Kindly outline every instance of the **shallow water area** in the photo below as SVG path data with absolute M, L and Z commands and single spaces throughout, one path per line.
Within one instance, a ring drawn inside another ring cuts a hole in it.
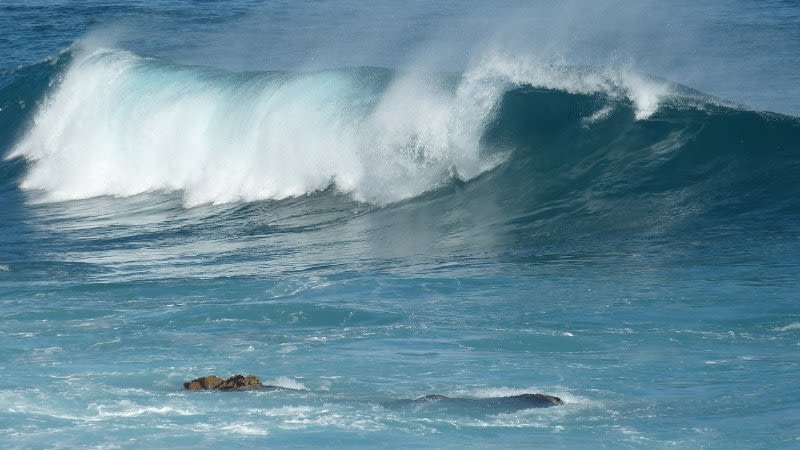
M 785 413 L 797 406 L 791 397 L 797 340 L 789 318 L 796 285 L 766 290 L 758 284 L 703 279 L 728 276 L 707 269 L 670 276 L 634 273 L 634 277 L 614 275 L 611 270 L 598 278 L 560 273 L 412 277 L 387 274 L 335 276 L 273 282 L 245 278 L 94 284 L 91 289 L 64 285 L 15 290 L 4 299 L 5 322 L 2 339 L 9 364 L 2 397 L 7 434 L 21 447 L 71 438 L 74 445 L 179 446 L 254 445 L 262 441 L 274 445 L 313 445 L 323 439 L 365 445 L 384 443 L 401 446 L 410 438 L 421 445 L 522 445 L 534 435 L 553 446 L 584 445 L 611 440 L 636 445 L 680 445 L 699 446 L 755 439 L 787 444 L 771 435 L 753 435 L 746 425 L 755 421 L 781 422 L 790 431 L 794 425 Z M 432 393 L 469 398 L 501 397 L 528 392 L 547 392 L 563 398 L 565 406 L 505 412 L 432 404 L 394 407 L 392 402 Z M 187 392 L 181 382 L 201 373 L 259 372 L 267 383 L 304 391 L 240 392 Z M 687 431 L 686 422 L 706 424 Z M 770 373 L 770 384 L 762 384 L 762 373 Z

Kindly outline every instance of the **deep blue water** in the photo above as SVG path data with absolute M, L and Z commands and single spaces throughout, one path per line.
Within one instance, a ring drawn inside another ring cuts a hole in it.
M 32 1 L 0 7 L 0 210 L 0 448 L 208 448 L 297 447 L 794 448 L 800 444 L 798 371 L 800 332 L 800 5 L 789 1 L 619 2 L 508 3 L 458 2 L 361 5 L 355 2 L 86 2 Z M 232 392 L 187 392 L 182 382 L 210 374 L 252 373 L 287 390 Z M 558 395 L 566 404 L 532 409 L 502 399 L 522 392 Z M 410 401 L 428 394 L 444 394 L 454 400 Z

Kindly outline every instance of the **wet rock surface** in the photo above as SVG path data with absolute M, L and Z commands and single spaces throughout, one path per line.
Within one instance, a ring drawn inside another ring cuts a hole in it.
M 516 411 L 534 408 L 547 408 L 566 404 L 563 400 L 555 396 L 538 393 L 526 393 L 515 395 L 478 398 L 462 397 L 451 397 L 439 394 L 426 395 L 415 399 L 393 400 L 382 403 L 388 408 L 429 408 L 440 413 L 452 413 L 468 415 L 481 416 L 488 414 L 511 413 Z
M 440 394 L 430 394 L 415 399 L 391 400 L 381 404 L 390 408 L 416 407 L 428 407 L 440 409 L 444 411 L 456 409 L 466 413 L 489 413 L 510 412 L 532 408 L 542 408 L 566 404 L 563 400 L 556 396 L 539 393 L 525 393 L 516 395 L 479 398 L 450 397 Z M 263 385 L 257 376 L 237 374 L 225 380 L 215 375 L 207 375 L 184 383 L 184 388 L 192 391 L 211 390 L 229 391 L 240 390 L 263 390 L 272 391 L 276 390 L 299 391 L 305 391 L 285 387 L 270 385 Z
M 528 394 L 524 394 L 507 397 L 506 398 L 510 399 L 514 399 L 525 402 L 543 404 L 541 405 L 550 406 L 563 405 L 564 401 L 558 397 L 550 395 L 538 393 L 534 394 Z
M 430 395 L 426 395 L 416 400 L 419 401 L 426 401 L 441 400 L 448 399 L 449 397 L 439 394 L 432 394 Z
M 497 402 L 518 403 L 523 404 L 528 403 L 537 406 L 551 406 L 562 405 L 565 403 L 559 397 L 538 393 L 532 394 L 527 393 L 518 395 L 499 397 L 492 397 L 484 399 L 471 399 L 452 397 L 439 394 L 433 394 L 420 397 L 415 401 L 433 401 L 442 400 L 488 402 Z
M 225 391 L 234 390 L 243 390 L 264 388 L 259 378 L 254 375 L 245 375 L 237 374 L 225 380 L 223 380 L 215 375 L 210 375 L 201 377 L 184 383 L 184 388 L 188 390 L 221 390 Z

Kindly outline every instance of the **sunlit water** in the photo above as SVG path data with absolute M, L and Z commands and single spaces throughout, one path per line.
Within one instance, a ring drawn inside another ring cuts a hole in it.
M 22 24 L 3 37 L 0 82 L 0 362 L 0 447 L 7 448 L 493 447 L 792 448 L 800 443 L 798 374 L 800 342 L 800 202 L 800 121 L 794 116 L 753 111 L 755 107 L 797 114 L 796 70 L 775 68 L 769 83 L 752 72 L 738 71 L 717 85 L 685 68 L 690 60 L 642 58 L 646 51 L 597 26 L 595 46 L 644 59 L 642 68 L 580 58 L 589 48 L 575 38 L 572 52 L 557 58 L 535 48 L 475 45 L 468 62 L 448 56 L 446 66 L 409 64 L 421 47 L 454 46 L 453 29 L 479 43 L 474 27 L 486 7 L 412 5 L 396 19 L 413 31 L 376 38 L 368 23 L 388 24 L 385 4 L 370 12 L 357 5 L 263 6 L 237 1 L 198 7 L 178 2 L 1 6 L 0 21 Z M 797 60 L 797 5 L 738 2 L 729 8 L 708 2 L 670 12 L 655 7 L 630 34 L 641 36 L 659 17 L 692 34 L 652 30 L 703 54 L 702 36 L 725 37 L 732 27 L 763 38 L 778 59 Z M 253 373 L 283 391 L 185 392 L 183 381 L 211 374 Z M 765 56 L 749 46 L 723 45 L 709 72 Z M 565 405 L 521 409 L 495 400 L 523 393 L 556 394 Z M 532 23 L 589 20 L 571 5 L 559 15 L 541 5 L 541 15 L 517 14 Z M 439 393 L 454 401 L 409 401 Z M 342 42 L 358 31 L 366 38 L 349 47 Z M 711 25 L 704 27 L 695 12 L 703 11 Z M 617 17 L 634 24 L 635 12 Z

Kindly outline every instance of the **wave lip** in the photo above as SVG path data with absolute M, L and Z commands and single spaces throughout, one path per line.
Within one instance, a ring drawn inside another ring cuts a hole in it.
M 572 94 L 602 94 L 614 99 L 628 101 L 633 105 L 636 120 L 645 120 L 657 111 L 663 101 L 674 95 L 672 87 L 669 83 L 639 74 L 629 68 L 573 66 L 558 58 L 540 59 L 508 54 L 496 48 L 482 54 L 473 68 L 466 74 L 469 78 L 477 80 L 494 79 L 504 80 L 508 86 L 529 86 L 562 91 Z M 605 110 L 599 117 L 608 114 Z

